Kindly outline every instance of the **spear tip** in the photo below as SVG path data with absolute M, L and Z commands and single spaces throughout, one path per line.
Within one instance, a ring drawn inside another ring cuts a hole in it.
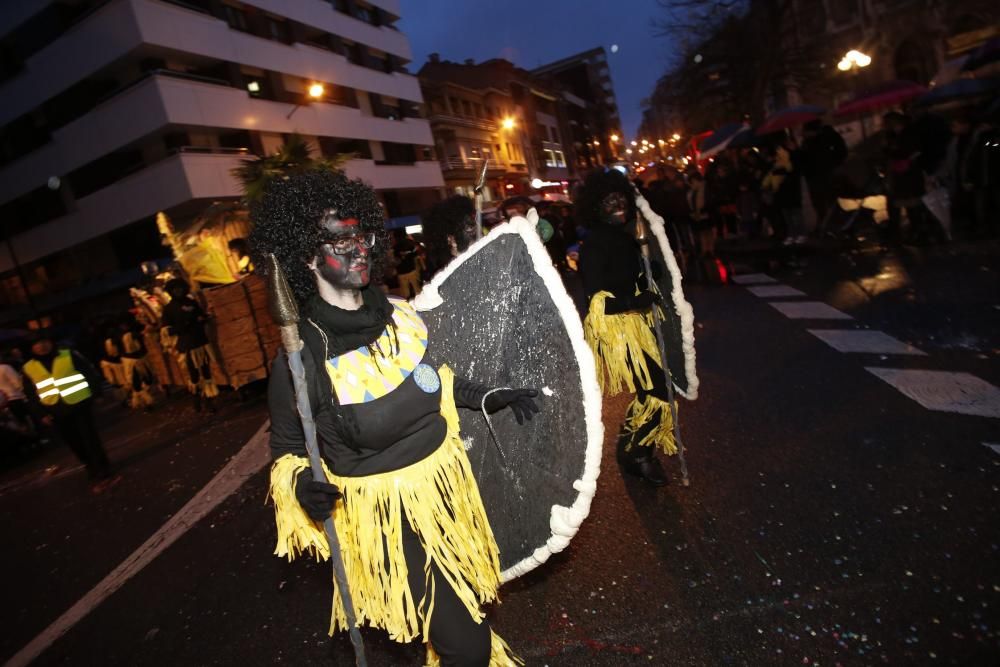
M 267 257 L 268 270 L 269 306 L 270 313 L 275 322 L 282 327 L 297 324 L 299 320 L 299 313 L 296 301 L 282 269 L 273 253 L 269 253 Z

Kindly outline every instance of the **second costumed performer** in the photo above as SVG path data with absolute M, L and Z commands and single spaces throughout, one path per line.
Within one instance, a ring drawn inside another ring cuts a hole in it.
M 657 449 L 670 456 L 677 452 L 673 429 L 673 417 L 653 324 L 652 308 L 664 308 L 664 299 L 660 294 L 649 290 L 639 243 L 632 233 L 638 213 L 633 188 L 625 176 L 614 168 L 592 172 L 584 182 L 577 201 L 578 215 L 589 230 L 580 255 L 580 270 L 589 305 L 584 324 L 585 335 L 597 361 L 599 382 L 605 395 L 616 395 L 624 391 L 635 394 L 628 407 L 617 445 L 617 458 L 624 472 L 638 476 L 652 486 L 664 486 L 668 480 L 656 454 Z
M 250 210 L 254 229 L 250 240 L 257 254 L 274 253 L 305 316 L 299 323 L 306 380 L 328 482 L 313 482 L 286 356 L 280 352 L 274 362 L 269 389 L 272 465 L 270 491 L 275 505 L 278 536 L 276 555 L 292 558 L 305 552 L 327 559 L 330 551 L 320 522 L 333 513 L 358 622 L 384 629 L 395 642 L 425 641 L 432 664 L 499 666 L 519 664 L 512 651 L 491 629 L 480 606 L 496 600 L 500 579 L 498 552 L 459 433 L 458 407 L 493 412 L 509 406 L 519 421 L 537 412 L 534 389 L 493 390 L 453 374 L 444 362 L 448 352 L 428 347 L 427 327 L 408 302 L 386 296 L 377 284 L 387 248 L 382 211 L 372 188 L 334 172 L 313 171 L 275 182 Z M 346 617 L 340 598 L 335 594 L 330 632 L 346 629 Z

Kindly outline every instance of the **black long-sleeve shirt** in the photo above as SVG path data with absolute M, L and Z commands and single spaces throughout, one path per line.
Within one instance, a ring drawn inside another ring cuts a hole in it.
M 447 427 L 440 410 L 441 390 L 428 391 L 420 387 L 412 373 L 391 391 L 373 400 L 345 405 L 334 405 L 332 381 L 326 367 L 324 340 L 316 328 L 304 321 L 299 329 L 305 346 L 301 352 L 310 404 L 323 457 L 334 473 L 343 476 L 362 476 L 397 470 L 421 460 L 435 451 L 445 438 Z M 304 433 L 296 407 L 294 388 L 286 354 L 281 351 L 273 362 L 269 391 L 271 422 L 270 444 L 274 460 L 286 454 L 306 456 Z M 453 387 L 457 406 L 478 409 L 486 388 L 473 382 L 456 377 Z M 420 362 L 437 371 L 440 363 L 429 346 Z

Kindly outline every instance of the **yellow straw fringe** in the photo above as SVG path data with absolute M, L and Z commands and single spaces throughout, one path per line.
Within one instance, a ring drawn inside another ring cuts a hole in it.
M 627 408 L 624 433 L 631 438 L 646 424 L 655 418 L 659 419 L 658 424 L 638 442 L 629 441 L 625 448 L 628 452 L 633 446 L 644 447 L 659 447 L 667 456 L 676 454 L 677 450 L 673 429 L 673 415 L 669 403 L 651 395 L 647 395 L 644 403 L 635 397 Z
M 328 480 L 338 486 L 343 496 L 335 508 L 334 517 L 358 622 L 385 629 L 394 641 L 408 642 L 419 637 L 423 639 L 433 611 L 433 562 L 477 623 L 484 619 L 479 605 L 496 600 L 500 579 L 498 550 L 458 430 L 458 417 L 453 398 L 453 372 L 444 366 L 440 370 L 442 385 L 441 411 L 448 425 L 447 436 L 441 446 L 430 456 L 400 470 L 361 477 L 340 477 L 326 470 Z M 296 500 L 293 484 L 298 471 L 309 467 L 307 459 L 286 454 L 272 466 L 270 496 L 274 499 L 278 532 L 277 555 L 292 558 L 307 551 L 324 560 L 330 555 L 321 524 L 310 520 Z M 427 552 L 424 572 L 427 591 L 424 600 L 415 601 L 410 591 L 402 545 L 402 521 L 404 516 Z M 335 585 L 330 633 L 347 627 L 344 610 Z
M 504 640 L 498 635 L 491 630 L 491 655 L 488 667 L 519 667 L 525 664 L 510 648 Z M 440 658 L 433 649 L 432 645 L 428 643 L 425 667 L 440 667 Z
M 198 369 L 200 378 L 198 383 L 191 383 L 189 378 L 189 390 L 193 393 L 199 394 L 205 398 L 210 398 L 217 397 L 220 393 L 214 380 L 211 376 L 211 367 L 214 360 L 214 354 L 209 345 L 205 345 L 191 350 L 186 354 L 190 355 L 193 365 Z M 201 377 L 201 369 L 207 366 L 210 369 L 208 378 Z M 187 363 L 181 354 L 180 364 L 183 365 Z
M 613 396 L 626 389 L 630 394 L 637 391 L 627 360 L 632 359 L 642 389 L 651 389 L 652 381 L 646 359 L 647 354 L 654 360 L 659 358 L 656 336 L 652 328 L 652 313 L 627 312 L 609 315 L 605 314 L 605 300 L 614 296 L 608 291 L 597 292 L 591 299 L 589 311 L 584 321 L 584 333 L 598 366 L 598 378 L 603 394 Z

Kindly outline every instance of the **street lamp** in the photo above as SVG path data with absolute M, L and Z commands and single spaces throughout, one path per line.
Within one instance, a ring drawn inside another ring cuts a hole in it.
M 515 121 L 513 117 L 506 117 L 501 121 L 502 128 L 506 130 L 510 130 L 514 129 L 515 125 Z
M 856 71 L 860 68 L 868 67 L 872 61 L 871 57 L 859 51 L 852 49 L 845 54 L 843 58 L 839 61 L 837 66 L 840 71 Z
M 325 88 L 322 83 L 314 82 L 307 87 L 307 95 L 310 100 L 321 100 L 325 92 Z M 287 120 L 304 104 L 298 102 L 286 116 Z
M 856 80 L 859 74 L 861 69 L 871 65 L 872 59 L 870 56 L 859 51 L 852 49 L 846 53 L 837 65 L 838 69 L 843 72 L 851 72 Z M 863 115 L 860 119 L 862 141 L 867 140 L 867 134 Z M 855 88 L 858 86 L 855 80 Z
M 682 136 L 678 133 L 674 133 L 671 138 L 675 141 L 679 141 L 681 137 Z
M 612 134 L 610 137 L 611 141 L 616 143 L 618 142 L 620 138 L 619 135 L 615 134 Z

